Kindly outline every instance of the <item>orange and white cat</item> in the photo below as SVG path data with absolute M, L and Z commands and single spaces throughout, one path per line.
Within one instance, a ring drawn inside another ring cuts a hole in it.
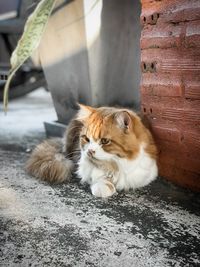
M 71 173 L 75 172 L 80 178 L 82 183 L 88 183 L 94 196 L 105 198 L 110 197 L 118 191 L 140 188 L 147 185 L 156 178 L 158 174 L 158 170 L 156 161 L 157 157 L 157 150 L 152 137 L 149 131 L 143 124 L 138 116 L 133 111 L 126 109 L 121 109 L 108 107 L 94 108 L 88 106 L 80 105 L 80 109 L 76 117 L 69 126 L 63 141 L 59 140 L 52 140 L 46 141 L 39 145 L 33 152 L 28 162 L 27 167 L 29 173 L 41 179 L 56 182 L 61 182 L 65 180 L 69 180 Z

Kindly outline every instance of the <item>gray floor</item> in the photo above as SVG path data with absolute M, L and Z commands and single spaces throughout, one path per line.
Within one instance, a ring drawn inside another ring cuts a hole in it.
M 4 116 L 1 109 L 0 116 L 0 251 L 0 267 L 12 266 L 101 266 L 126 267 L 155 266 L 159 267 L 166 266 L 200 266 L 199 252 L 200 248 L 200 202 L 199 195 L 177 187 L 160 179 L 143 189 L 126 194 L 122 193 L 108 200 L 95 199 L 90 193 L 87 187 L 81 186 L 76 180 L 68 184 L 53 186 L 40 182 L 28 176 L 24 170 L 24 165 L 29 154 L 34 145 L 40 142 L 45 136 L 42 122 L 55 120 L 56 116 L 49 95 L 41 89 L 23 98 L 10 102 L 8 115 Z

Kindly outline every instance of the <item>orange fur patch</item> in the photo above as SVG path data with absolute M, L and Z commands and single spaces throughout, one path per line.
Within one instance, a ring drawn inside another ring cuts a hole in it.
M 108 144 L 102 145 L 103 149 L 108 153 L 115 154 L 123 158 L 134 159 L 138 154 L 140 149 L 140 145 L 143 143 L 145 147 L 145 151 L 153 158 L 156 159 L 157 155 L 157 150 L 155 144 L 151 135 L 149 131 L 142 123 L 139 117 L 133 112 L 129 110 L 125 109 L 119 109 L 106 107 L 102 107 L 96 109 L 90 108 L 88 115 L 83 121 L 84 125 L 81 132 L 81 135 L 85 135 L 88 139 L 93 138 L 96 142 L 103 138 L 111 140 Z M 129 116 L 129 125 L 124 124 L 124 129 L 121 124 L 120 126 L 118 121 L 115 116 L 122 113 L 126 113 L 126 121 Z M 81 141 L 82 146 L 83 144 L 88 141 L 82 140 Z M 84 109 L 84 106 L 80 107 Z

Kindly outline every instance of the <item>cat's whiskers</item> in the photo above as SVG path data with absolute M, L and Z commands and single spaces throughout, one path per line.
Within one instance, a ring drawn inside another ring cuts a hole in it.
M 76 150 L 72 152 L 67 154 L 68 155 L 65 155 L 66 158 L 72 155 L 79 155 L 80 154 L 80 150 Z
M 80 154 L 80 150 L 78 151 L 72 151 L 72 152 L 67 154 L 67 156 L 73 155 L 76 154 Z

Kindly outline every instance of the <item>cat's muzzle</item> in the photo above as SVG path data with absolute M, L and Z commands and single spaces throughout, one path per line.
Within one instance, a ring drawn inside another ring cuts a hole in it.
M 90 148 L 87 152 L 88 157 L 93 158 L 95 153 L 95 151 L 91 149 Z

